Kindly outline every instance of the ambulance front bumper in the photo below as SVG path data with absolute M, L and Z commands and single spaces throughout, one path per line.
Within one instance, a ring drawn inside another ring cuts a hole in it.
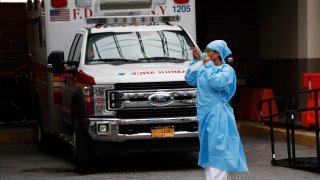
M 173 118 L 163 118 L 141 119 L 128 119 L 106 118 L 85 118 L 86 123 L 90 137 L 95 141 L 102 141 L 121 142 L 129 140 L 145 140 L 152 139 L 151 128 L 156 127 L 174 127 L 174 136 L 170 139 L 187 138 L 193 138 L 198 137 L 198 128 L 197 121 L 196 117 L 175 117 Z

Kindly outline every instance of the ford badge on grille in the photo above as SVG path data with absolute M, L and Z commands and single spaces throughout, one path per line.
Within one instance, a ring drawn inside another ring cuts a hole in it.
M 151 105 L 158 106 L 165 106 L 170 104 L 174 101 L 174 97 L 168 93 L 158 93 L 156 94 L 151 95 L 148 97 L 148 101 Z

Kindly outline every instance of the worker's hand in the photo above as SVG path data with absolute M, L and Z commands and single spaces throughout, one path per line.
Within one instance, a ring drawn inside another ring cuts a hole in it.
M 211 61 L 210 57 L 206 56 L 203 60 L 204 64 L 205 63 L 209 61 Z
M 201 50 L 197 47 L 196 46 L 193 50 L 193 59 L 197 60 L 201 60 L 200 59 Z

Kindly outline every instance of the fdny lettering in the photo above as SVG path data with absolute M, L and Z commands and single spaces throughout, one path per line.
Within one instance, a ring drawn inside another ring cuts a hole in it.
M 84 19 L 90 17 L 94 16 L 93 15 L 93 13 L 92 9 L 82 9 L 76 8 L 78 9 L 73 9 L 73 18 L 74 20 L 79 19 Z
M 164 70 L 160 71 L 147 71 L 135 72 L 131 72 L 131 75 L 145 75 L 160 74 L 184 74 L 187 72 L 184 70 Z
M 152 14 L 150 15 L 164 15 L 169 14 L 167 11 L 167 6 L 163 6 L 162 5 L 158 6 L 153 6 L 150 13 Z

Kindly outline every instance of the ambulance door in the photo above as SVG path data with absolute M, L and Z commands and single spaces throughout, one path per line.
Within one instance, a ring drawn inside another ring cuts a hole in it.
M 71 102 L 72 94 L 75 90 L 76 86 L 75 77 L 75 73 L 70 73 L 70 72 L 64 74 L 64 78 L 62 88 L 62 112 L 63 120 L 71 124 Z M 78 33 L 75 37 L 72 44 L 68 57 L 67 62 L 66 69 L 73 70 L 77 69 L 78 65 L 76 65 L 80 63 L 81 54 L 81 50 L 83 42 L 83 34 Z

